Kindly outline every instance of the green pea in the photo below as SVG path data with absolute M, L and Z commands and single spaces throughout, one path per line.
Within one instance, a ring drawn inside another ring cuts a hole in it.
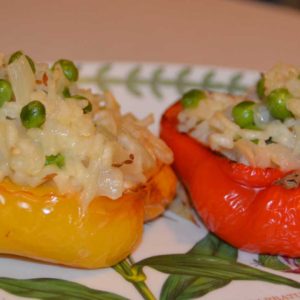
M 88 113 L 92 111 L 92 105 L 90 101 L 85 97 L 81 95 L 75 95 L 71 97 L 77 100 L 87 100 L 88 102 L 87 107 L 86 105 L 83 109 L 84 114 Z
M 57 155 L 52 155 L 46 156 L 45 164 L 46 166 L 49 165 L 55 165 L 59 168 L 62 168 L 65 164 L 65 158 L 62 154 L 58 153 Z
M 196 108 L 201 100 L 207 97 L 204 91 L 195 89 L 193 89 L 187 92 L 182 96 L 181 103 L 182 104 L 184 108 Z
M 263 74 L 262 74 L 260 79 L 257 82 L 256 87 L 256 91 L 259 98 L 262 99 L 265 97 L 265 78 Z
M 20 116 L 22 123 L 25 128 L 37 128 L 41 127 L 44 123 L 46 119 L 46 110 L 44 105 L 39 101 L 35 100 L 36 101 L 32 101 L 22 108 Z
M 255 105 L 255 102 L 251 101 L 243 101 L 234 106 L 232 110 L 232 115 L 234 122 L 242 128 L 253 129 L 255 129 L 254 116 L 253 106 Z
M 11 100 L 13 95 L 13 91 L 11 85 L 9 81 L 2 79 L 0 79 L 0 107 L 2 107 L 3 106 L 5 102 L 7 102 Z
M 54 66 L 58 64 L 60 65 L 63 71 L 65 77 L 70 81 L 74 82 L 78 80 L 78 70 L 74 63 L 72 61 L 64 59 L 61 59 L 56 62 L 55 62 Z
M 273 117 L 282 121 L 286 119 L 287 118 L 293 117 L 292 113 L 287 109 L 286 105 L 286 101 L 292 96 L 289 91 L 285 88 L 280 88 L 273 90 L 267 97 L 267 106 L 270 113 Z
M 24 55 L 22 51 L 18 51 L 14 53 L 10 56 L 8 64 L 10 64 L 18 59 L 23 55 Z M 35 64 L 31 58 L 27 55 L 25 55 L 26 58 L 34 74 L 36 71 Z

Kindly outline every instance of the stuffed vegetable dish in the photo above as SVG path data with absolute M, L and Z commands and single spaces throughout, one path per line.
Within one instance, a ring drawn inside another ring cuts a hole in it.
M 183 95 L 182 99 L 173 105 L 164 113 L 161 123 L 161 136 L 174 152 L 174 167 L 189 193 L 193 203 L 207 227 L 226 241 L 237 247 L 248 251 L 271 254 L 279 254 L 294 257 L 300 256 L 300 110 L 300 69 L 293 66 L 280 64 L 262 75 L 256 86 L 256 93 L 240 96 L 197 90 L 192 90 Z
M 118 104 L 110 92 L 97 95 L 88 90 L 79 88 L 76 82 L 78 78 L 78 70 L 72 61 L 61 59 L 50 65 L 35 62 L 23 52 L 19 51 L 8 56 L 0 55 L 0 253 L 20 256 L 74 267 L 95 268 L 114 265 L 131 253 L 141 239 L 144 222 L 154 218 L 163 212 L 175 193 L 176 179 L 169 165 L 173 159 L 172 153 L 163 141 L 153 135 L 147 127 L 153 121 L 151 116 L 141 120 L 129 113 L 122 115 Z

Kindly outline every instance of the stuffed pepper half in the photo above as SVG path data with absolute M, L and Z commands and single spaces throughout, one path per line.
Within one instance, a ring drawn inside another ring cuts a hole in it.
M 90 268 L 104 267 L 114 265 L 131 253 L 141 238 L 144 221 L 154 218 L 160 214 L 173 197 L 176 183 L 175 177 L 169 166 L 173 158 L 172 153 L 163 141 L 154 136 L 146 127 L 152 122 L 151 116 L 140 121 L 131 113 L 122 115 L 118 104 L 111 94 L 95 95 L 90 90 L 82 89 L 77 86 L 78 70 L 71 60 L 60 59 L 50 67 L 46 64 L 36 63 L 28 56 L 19 51 L 7 57 L 0 55 L 0 253 L 16 255 L 75 267 Z
M 278 65 L 260 77 L 255 95 L 239 96 L 196 90 L 189 91 L 164 113 L 161 123 L 161 136 L 174 152 L 175 161 L 174 166 L 187 189 L 196 208 L 207 227 L 226 241 L 235 246 L 249 251 L 300 257 L 300 171 L 300 68 L 284 65 Z

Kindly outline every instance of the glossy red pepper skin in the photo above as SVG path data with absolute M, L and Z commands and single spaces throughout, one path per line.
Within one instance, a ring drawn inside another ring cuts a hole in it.
M 177 131 L 177 115 L 183 109 L 179 102 L 169 108 L 162 117 L 161 124 L 161 136 L 173 151 L 175 159 L 174 168 L 189 192 L 194 205 L 209 230 L 236 247 L 253 252 L 284 255 L 292 257 L 300 257 L 300 188 L 287 189 L 275 182 L 286 175 L 276 168 L 256 168 L 233 162 L 217 154 L 187 135 Z

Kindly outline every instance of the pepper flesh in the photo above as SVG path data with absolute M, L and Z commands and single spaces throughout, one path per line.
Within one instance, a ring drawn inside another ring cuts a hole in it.
M 234 246 L 248 251 L 271 254 L 279 254 L 294 257 L 300 257 L 300 188 L 288 189 L 278 183 L 286 174 L 275 168 L 260 168 L 248 166 L 231 161 L 217 154 L 187 135 L 177 131 L 177 116 L 183 108 L 179 102 L 169 108 L 162 117 L 161 124 L 161 136 L 174 152 L 174 168 L 186 187 L 197 211 L 208 228 L 223 239 Z
M 95 268 L 111 266 L 125 258 L 133 251 L 140 240 L 142 235 L 145 211 L 152 205 L 163 205 L 163 209 L 171 201 L 175 193 L 176 179 L 169 166 L 163 164 L 154 172 L 145 185 L 137 187 L 134 191 L 127 191 L 120 199 L 112 200 L 106 197 L 96 197 L 84 211 L 80 204 L 78 195 L 60 195 L 54 187 L 46 184 L 34 188 L 26 187 L 21 187 L 7 180 L 0 183 L 0 254 L 11 254 L 74 267 L 87 268 Z M 160 207 L 159 211 L 151 211 L 147 213 L 147 218 L 152 219 L 164 210 Z M 157 182 L 157 178 L 162 178 L 170 184 L 166 187 Z

